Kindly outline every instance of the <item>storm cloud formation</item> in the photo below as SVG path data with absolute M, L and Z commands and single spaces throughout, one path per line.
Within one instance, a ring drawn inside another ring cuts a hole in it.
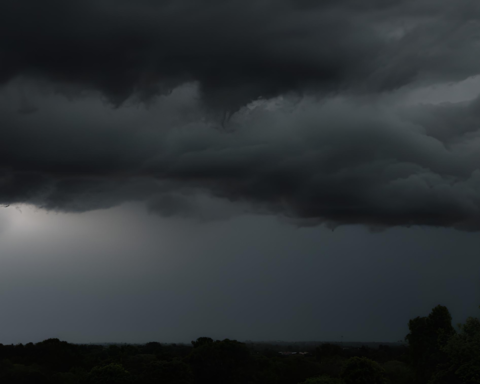
M 113 206 L 130 200 L 145 200 L 149 209 L 163 215 L 201 216 L 208 219 L 208 208 L 231 201 L 228 215 L 248 210 L 281 216 L 304 225 L 362 223 L 374 227 L 401 225 L 431 225 L 480 230 L 480 99 L 440 104 L 408 104 L 408 95 L 420 87 L 463 81 L 479 74 L 480 5 L 473 1 L 361 1 L 215 1 L 33 1 L 21 0 L 13 2 L 0 1 L 0 76 L 0 203 L 29 203 L 52 210 L 83 211 Z
M 186 82 L 199 81 L 203 99 L 210 105 L 235 108 L 257 97 L 270 97 L 289 91 L 312 91 L 335 92 L 350 90 L 375 92 L 391 90 L 413 82 L 451 81 L 465 78 L 478 73 L 479 8 L 476 2 L 467 0 L 434 2 L 429 0 L 384 1 L 370 0 L 361 3 L 352 0 L 332 1 L 284 0 L 276 1 L 232 0 L 94 1 L 47 1 L 22 0 L 14 2 L 2 1 L 0 7 L 0 53 L 2 57 L 1 80 L 5 82 L 18 75 L 44 77 L 59 84 L 68 84 L 87 89 L 98 89 L 117 105 L 136 92 L 144 97 L 162 90 L 167 91 Z

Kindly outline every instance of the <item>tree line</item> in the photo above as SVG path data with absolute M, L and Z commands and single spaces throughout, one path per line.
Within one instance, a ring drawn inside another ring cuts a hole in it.
M 452 318 L 447 308 L 439 305 L 427 317 L 417 317 L 409 321 L 409 332 L 404 346 L 391 346 L 381 345 L 377 348 L 345 348 L 339 345 L 326 343 L 310 348 L 307 354 L 291 354 L 287 356 L 280 354 L 277 346 L 264 343 L 244 343 L 233 340 L 216 340 L 206 337 L 200 337 L 189 345 L 152 342 L 141 345 L 85 345 L 73 344 L 57 339 L 50 339 L 34 344 L 0 345 L 0 384 L 89 384 L 93 383 L 148 384 L 345 384 L 480 384 L 480 319 L 471 317 L 456 329 L 452 326 Z

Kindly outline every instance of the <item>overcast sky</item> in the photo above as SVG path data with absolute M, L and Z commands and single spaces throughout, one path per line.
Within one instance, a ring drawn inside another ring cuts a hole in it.
M 398 341 L 406 336 L 408 319 L 427 314 L 437 304 L 448 305 L 456 323 L 477 314 L 480 301 L 479 257 L 480 199 L 480 6 L 476 0 L 319 1 L 299 0 L 70 0 L 0 0 L 0 307 L 2 311 L 1 343 L 39 341 L 52 336 L 74 342 L 145 342 L 150 341 L 187 342 L 200 336 L 257 340 L 323 340 Z

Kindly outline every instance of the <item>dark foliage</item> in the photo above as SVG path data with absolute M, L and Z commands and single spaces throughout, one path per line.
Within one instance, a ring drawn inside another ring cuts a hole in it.
M 405 337 L 410 346 L 410 362 L 416 374 L 416 379 L 418 383 L 425 383 L 430 380 L 439 367 L 447 362 L 447 355 L 443 349 L 450 337 L 456 333 L 451 323 L 452 319 L 448 310 L 445 306 L 437 305 L 431 312 L 428 317 L 417 317 L 409 322 L 410 333 Z
M 0 345 L 0 384 L 83 384 L 104 383 L 133 384 L 285 384 L 311 383 L 354 384 L 410 384 L 414 382 L 437 384 L 465 384 L 478 383 L 480 332 L 480 319 L 468 318 L 466 325 L 460 325 L 460 332 L 456 333 L 451 324 L 451 316 L 446 307 L 436 306 L 428 317 L 417 317 L 409 322 L 410 333 L 406 337 L 409 346 L 348 343 L 244 343 L 229 339 L 217 340 L 207 337 L 200 337 L 189 345 L 152 342 L 141 345 L 116 344 L 104 345 L 84 345 L 72 344 L 56 339 L 49 339 L 36 344 Z
M 216 340 L 206 337 L 202 337 L 192 342 L 192 346 L 181 344 L 162 344 L 154 341 L 143 345 L 112 344 L 108 345 L 84 345 L 72 344 L 56 339 L 49 339 L 36 344 L 0 345 L 0 384 L 78 384 L 103 383 L 148 384 L 158 383 L 167 384 L 238 384 L 242 383 L 275 384 L 297 384 L 310 379 L 325 382 L 340 383 L 343 366 L 349 357 L 366 355 L 381 362 L 388 358 L 402 360 L 405 353 L 404 349 L 399 347 L 386 348 L 366 348 L 352 347 L 347 349 L 335 344 L 315 343 L 243 343 L 233 340 Z

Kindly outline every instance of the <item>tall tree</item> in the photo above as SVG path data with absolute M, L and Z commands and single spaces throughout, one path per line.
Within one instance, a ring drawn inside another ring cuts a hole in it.
M 426 383 L 439 370 L 441 366 L 447 362 L 447 356 L 443 349 L 451 336 L 456 333 L 451 323 L 452 319 L 447 307 L 438 304 L 427 317 L 417 317 L 409 321 L 409 327 L 410 333 L 405 337 L 409 344 L 410 357 L 410 361 L 416 375 L 416 381 L 419 383 Z
M 480 320 L 477 318 L 469 317 L 464 324 L 459 325 L 460 332 L 452 336 L 443 348 L 449 360 L 434 377 L 431 384 L 480 384 Z

